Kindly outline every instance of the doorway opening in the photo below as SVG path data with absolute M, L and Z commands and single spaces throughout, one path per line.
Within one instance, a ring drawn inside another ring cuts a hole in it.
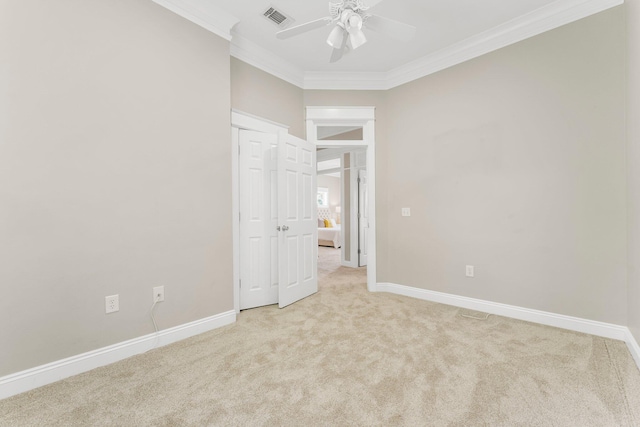
M 318 216 L 318 279 L 319 291 L 329 286 L 337 286 L 341 283 L 366 283 L 367 247 L 368 236 L 366 148 L 346 146 L 317 147 Z M 349 138 L 349 135 L 339 135 L 339 140 L 361 140 L 356 131 L 356 138 Z M 358 128 L 359 134 L 362 135 L 362 129 Z
M 341 224 L 347 226 L 351 238 L 340 240 L 341 261 L 350 263 L 357 268 L 364 254 L 367 258 L 366 278 L 368 291 L 376 291 L 375 250 L 375 153 L 374 126 L 374 107 L 341 107 L 337 108 L 307 107 L 307 141 L 297 140 L 288 133 L 288 127 L 238 111 L 232 111 L 232 193 L 233 219 L 232 224 L 233 244 L 234 306 L 236 313 L 241 310 L 241 265 L 246 266 L 250 255 L 242 251 L 241 236 L 241 213 L 240 135 L 249 131 L 271 134 L 280 142 L 285 142 L 279 152 L 278 165 L 289 157 L 291 144 L 308 143 L 313 151 L 311 155 L 307 148 L 300 150 L 302 163 L 316 165 L 317 149 L 342 149 L 349 159 L 358 151 L 360 160 L 371 166 L 362 174 L 351 168 L 350 162 L 345 162 L 346 168 L 342 165 L 340 172 L 349 177 L 347 182 L 351 182 L 355 176 L 356 188 L 354 192 L 348 184 L 345 188 L 347 193 L 359 194 L 357 179 L 365 180 L 367 188 L 367 197 L 356 198 L 355 206 L 345 214 L 345 196 L 341 195 L 339 210 L 329 211 L 331 216 L 339 215 Z M 315 193 L 317 187 L 315 167 L 312 176 L 302 171 L 297 184 L 291 184 L 290 173 L 281 176 L 277 173 L 279 183 L 289 181 L 288 187 L 280 188 L 272 206 L 277 205 L 281 212 L 295 205 L 294 199 L 306 201 L 299 212 L 304 212 L 304 221 L 312 218 L 313 230 L 299 236 L 297 242 L 290 236 L 295 227 L 281 225 L 283 214 L 275 227 L 278 231 L 274 236 L 265 234 L 265 242 L 269 240 L 280 246 L 279 240 L 291 242 L 286 257 L 271 257 L 270 261 L 261 261 L 265 266 L 270 262 L 276 265 L 299 259 L 298 267 L 290 269 L 280 267 L 280 273 L 298 271 L 302 280 L 316 279 L 316 291 L 318 274 L 317 217 Z M 319 136 L 317 130 L 335 126 L 349 128 L 337 134 L 349 132 L 356 134 L 355 138 L 348 140 Z M 279 196 L 286 193 L 286 188 L 308 187 L 314 193 L 308 197 L 309 192 L 300 193 L 300 197 L 284 200 Z M 292 287 L 288 280 L 272 276 L 264 281 L 282 291 Z M 360 220 L 359 214 L 360 203 L 369 215 Z M 269 141 L 258 144 L 254 142 L 251 147 L 269 147 Z M 301 258 L 307 258 L 307 252 L 315 255 L 306 263 Z M 255 175 L 268 176 L 266 168 Z M 253 275 L 262 277 L 266 274 L 255 274 L 255 269 L 248 269 Z M 298 253 L 295 248 L 304 248 L 304 253 Z M 275 226 L 268 221 L 264 221 L 271 226 L 269 230 Z M 264 218 L 275 218 L 265 213 Z M 357 252 L 362 243 L 364 249 Z M 353 248 L 357 251 L 353 257 Z
M 375 192 L 375 107 L 306 107 L 307 140 L 317 145 L 318 181 L 323 175 L 340 174 L 340 204 L 335 206 L 331 214 L 340 217 L 341 233 L 341 267 L 366 270 L 367 289 L 372 292 L 376 291 L 376 253 Z M 319 263 L 322 262 L 323 249 L 319 246 Z

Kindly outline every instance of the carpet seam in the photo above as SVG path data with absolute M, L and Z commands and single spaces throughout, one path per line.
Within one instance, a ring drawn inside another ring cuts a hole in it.
M 606 340 L 604 340 L 604 343 L 607 354 L 608 361 L 614 372 L 616 377 L 616 383 L 620 394 L 624 403 L 625 410 L 627 414 L 628 420 L 630 421 L 630 425 L 635 425 L 635 418 L 630 408 L 629 402 L 625 392 L 624 384 L 620 372 L 618 365 L 614 361 L 611 355 L 608 344 Z

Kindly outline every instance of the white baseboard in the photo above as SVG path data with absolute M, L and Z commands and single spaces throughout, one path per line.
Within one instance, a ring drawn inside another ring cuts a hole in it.
M 444 304 L 483 312 L 565 329 L 627 342 L 627 338 L 631 335 L 627 327 L 542 311 L 504 304 L 432 291 L 406 286 L 388 283 L 378 283 L 377 291 L 392 293 Z
M 547 312 L 471 298 L 390 283 L 377 283 L 376 292 L 387 292 L 429 301 L 517 319 L 560 328 L 618 340 L 625 342 L 639 369 L 640 369 L 640 346 L 631 332 L 627 327 Z
M 517 319 L 598 336 L 623 341 L 627 344 L 628 348 L 638 367 L 640 370 L 640 346 L 631 332 L 627 327 L 547 312 L 471 298 L 390 283 L 378 283 L 376 291 L 381 292 L 387 292 L 429 301 Z
M 157 335 L 154 333 L 106 347 L 81 354 L 13 374 L 0 378 L 0 399 L 2 399 L 28 391 L 96 368 L 110 364 L 147 351 L 155 347 L 160 347 L 215 329 L 234 323 L 236 319 L 236 312 L 232 310 L 220 314 L 164 330 L 160 331 Z

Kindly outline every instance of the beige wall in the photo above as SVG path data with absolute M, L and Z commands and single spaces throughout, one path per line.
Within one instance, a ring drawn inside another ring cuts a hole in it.
M 302 89 L 235 58 L 231 58 L 231 102 L 232 108 L 264 118 L 285 125 L 290 126 L 289 133 L 303 139 L 305 132 L 303 98 L 303 93 Z
M 0 100 L 2 109 L 0 127 L 0 277 L 3 292 L 0 301 L 0 376 L 147 334 L 154 330 L 148 313 L 152 302 L 152 286 L 165 285 L 166 300 L 155 309 L 159 328 L 164 329 L 233 309 L 232 277 L 229 43 L 147 0 L 62 0 L 53 2 L 38 0 L 0 0 Z M 120 294 L 120 312 L 104 314 L 105 295 Z
M 640 0 L 627 0 L 625 4 L 627 15 L 627 58 L 628 62 L 627 75 L 628 86 L 627 95 L 628 166 L 628 191 L 629 207 L 628 216 L 629 238 L 628 242 L 629 251 L 628 256 L 629 276 L 628 310 L 629 316 L 628 325 L 635 337 L 636 341 L 640 343 L 640 119 L 640 58 Z
M 623 8 L 617 7 L 395 89 L 389 92 L 387 137 L 390 143 L 386 176 L 378 178 L 394 191 L 389 193 L 388 235 L 388 281 L 400 284 L 622 325 L 627 324 L 626 245 L 626 198 L 624 108 L 624 76 L 625 40 Z M 475 279 L 465 278 L 466 264 L 475 265 Z M 412 216 L 404 219 L 400 214 L 402 207 L 411 207 Z
M 388 246 L 387 219 L 388 191 L 387 166 L 387 159 L 390 142 L 387 137 L 388 117 L 387 92 L 381 91 L 341 91 L 319 90 L 305 90 L 304 95 L 304 106 L 371 106 L 376 107 L 375 113 L 376 117 L 375 127 L 376 149 L 376 224 L 377 230 L 376 239 L 377 249 L 376 253 L 377 269 L 377 282 L 387 282 L 387 250 Z

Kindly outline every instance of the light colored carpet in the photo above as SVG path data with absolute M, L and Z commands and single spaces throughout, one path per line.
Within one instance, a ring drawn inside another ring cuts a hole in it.
M 321 247 L 320 292 L 283 310 L 271 306 L 242 312 L 235 324 L 117 363 L 0 402 L 0 426 L 74 426 L 79 425 L 144 426 L 268 425 L 307 426 L 329 425 L 488 426 L 640 426 L 640 374 L 624 343 L 495 316 L 484 321 L 465 318 L 457 308 L 389 294 L 366 292 L 364 269 L 333 268 L 328 259 L 338 257 L 339 251 Z

